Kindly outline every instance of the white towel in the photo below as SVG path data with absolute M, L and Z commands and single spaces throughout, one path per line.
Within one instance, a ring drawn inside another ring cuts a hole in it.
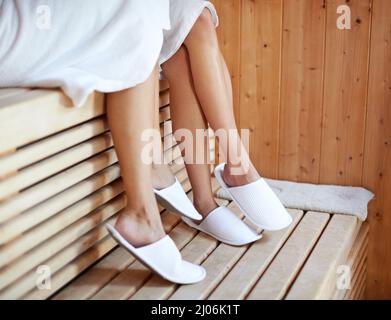
M 81 106 L 92 91 L 113 92 L 134 86 L 145 81 L 151 73 L 158 60 L 163 40 L 163 29 L 169 29 L 169 0 L 65 0 L 8 0 L 0 2 L 0 87 L 60 87 L 73 101 L 76 106 Z
M 277 180 L 265 179 L 266 181 L 276 194 L 284 206 L 288 208 L 297 209 L 308 211 L 315 211 L 339 214 L 355 215 L 364 222 L 367 218 L 368 212 L 368 202 L 373 199 L 374 195 L 369 191 L 360 187 L 353 187 L 330 185 L 318 185 Z M 221 189 L 217 192 L 217 196 L 221 198 L 231 200 L 229 195 L 225 190 Z

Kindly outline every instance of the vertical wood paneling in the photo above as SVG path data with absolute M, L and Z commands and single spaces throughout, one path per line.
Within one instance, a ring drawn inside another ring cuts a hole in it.
M 376 193 L 376 199 L 370 206 L 370 245 L 368 267 L 368 285 L 367 298 L 390 298 L 391 290 L 391 207 L 391 74 L 391 0 L 214 0 L 222 23 L 218 31 L 222 49 L 233 77 L 235 111 L 241 127 L 252 129 L 250 144 L 252 160 L 263 175 L 283 179 L 347 185 L 363 185 Z M 346 4 L 352 9 L 352 30 L 337 30 L 337 6 Z M 373 16 L 371 5 L 373 1 Z
M 283 14 L 282 79 L 279 160 L 279 178 L 289 180 L 311 182 L 318 182 L 319 172 L 322 109 L 323 77 L 324 49 L 325 25 L 325 9 L 323 0 L 291 0 L 284 2 Z
M 320 181 L 326 183 L 349 185 L 360 185 L 362 181 L 363 156 L 366 104 L 368 65 L 368 55 L 370 20 L 370 0 L 351 0 L 348 4 L 351 9 L 352 17 L 352 30 L 340 30 L 336 27 L 337 7 L 346 2 L 339 0 L 327 0 L 327 22 L 325 76 L 324 91 L 324 105 L 323 134 L 322 139 Z
M 241 10 L 241 0 L 212 0 L 212 2 L 215 6 L 219 16 L 220 24 L 217 30 L 221 50 L 229 70 L 231 76 L 233 89 L 233 94 L 235 115 L 238 122 L 240 118 L 239 99 L 240 73 L 240 45 L 241 41 L 240 36 Z
M 240 119 L 240 127 L 250 129 L 250 152 L 253 160 L 262 175 L 270 177 L 277 177 L 278 137 L 280 82 L 281 23 L 281 0 L 266 0 L 264 1 L 244 1 L 242 7 L 242 24 L 241 37 L 242 41 L 241 52 Z
M 390 235 L 391 225 L 391 0 L 373 0 L 373 11 L 369 78 L 368 101 L 368 113 L 366 130 L 365 153 L 365 161 L 363 175 L 364 186 L 374 191 L 376 195 L 375 201 L 371 204 L 368 273 L 368 298 L 391 298 L 391 239 Z

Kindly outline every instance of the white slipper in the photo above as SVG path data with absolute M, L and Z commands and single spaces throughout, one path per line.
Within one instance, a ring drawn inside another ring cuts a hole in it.
M 206 272 L 203 267 L 183 260 L 180 253 L 172 239 L 167 234 L 165 237 L 158 241 L 149 245 L 138 248 L 133 247 L 112 225 L 106 223 L 106 227 L 113 238 L 130 253 L 142 262 L 146 266 L 165 279 L 171 282 L 181 284 L 193 284 L 201 281 L 206 277 Z
M 175 177 L 175 183 L 169 187 L 159 190 L 154 189 L 154 192 L 158 201 L 163 207 L 169 211 L 189 218 L 195 220 L 201 220 L 202 216 L 197 212 L 192 203 L 184 191 L 179 181 Z
M 258 234 L 249 227 L 229 209 L 225 207 L 219 207 L 214 210 L 198 225 L 186 217 L 181 219 L 190 226 L 213 237 L 221 242 L 235 246 L 242 246 L 259 240 L 263 236 Z
M 283 229 L 289 226 L 292 222 L 292 218 L 273 191 L 268 185 L 263 178 L 249 184 L 237 187 L 230 187 L 226 185 L 222 177 L 222 173 L 225 165 L 224 163 L 217 166 L 214 171 L 216 179 L 222 188 L 226 190 L 236 204 L 249 220 L 257 226 L 265 230 L 274 231 Z

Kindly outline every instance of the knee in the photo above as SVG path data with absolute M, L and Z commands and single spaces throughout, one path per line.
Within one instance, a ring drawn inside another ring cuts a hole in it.
M 215 29 L 215 26 L 213 22 L 211 12 L 205 8 L 200 15 L 194 25 L 187 38 L 187 42 L 192 42 L 197 41 L 197 45 L 206 45 L 213 48 L 218 48 L 218 42 Z

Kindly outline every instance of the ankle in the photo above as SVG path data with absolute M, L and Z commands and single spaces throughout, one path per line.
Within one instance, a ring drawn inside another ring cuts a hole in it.
M 130 243 L 136 247 L 147 245 L 155 242 L 161 239 L 166 235 L 162 224 L 159 215 L 145 214 L 145 212 L 136 211 L 136 210 L 127 208 L 122 211 L 118 218 L 116 222 L 115 227 L 124 238 Z
M 230 187 L 232 187 L 244 185 L 251 183 L 259 179 L 261 177 L 260 176 L 257 171 L 253 165 L 251 165 L 247 168 L 243 168 L 239 166 L 235 166 L 227 164 L 224 169 L 222 173 L 222 176 L 225 183 Z
M 194 201 L 194 206 L 199 213 L 205 218 L 214 210 L 219 207 L 219 206 L 213 197 L 212 198 L 200 200 L 196 199 Z

